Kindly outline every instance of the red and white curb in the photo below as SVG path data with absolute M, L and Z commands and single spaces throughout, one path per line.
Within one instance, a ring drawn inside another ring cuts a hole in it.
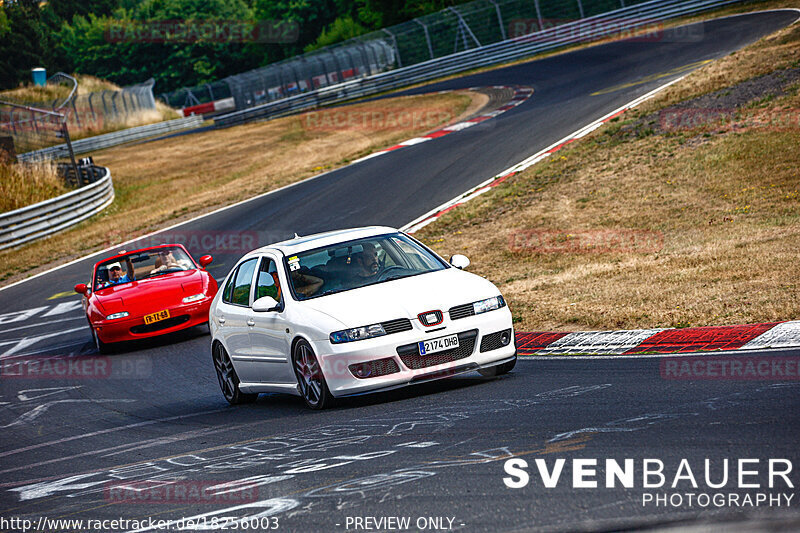
M 511 100 L 506 104 L 488 113 L 483 114 L 464 121 L 453 124 L 420 137 L 413 138 L 353 161 L 352 164 L 374 158 L 399 149 L 435 139 L 452 133 L 466 129 L 487 120 L 495 117 L 525 102 L 533 93 L 533 88 L 521 86 L 510 87 L 502 86 L 494 86 L 495 89 L 502 89 L 513 88 L 515 93 Z M 467 90 L 475 90 L 480 89 L 480 87 L 475 87 Z M 437 93 L 448 93 L 452 91 L 440 91 Z
M 635 99 L 565 137 L 553 144 L 522 161 L 483 182 L 470 190 L 450 200 L 419 217 L 400 229 L 408 233 L 413 233 L 435 221 L 438 217 L 488 191 L 500 184 L 507 179 L 548 157 L 565 146 L 587 135 L 609 121 L 621 115 L 627 110 L 632 108 L 651 98 L 661 91 L 684 78 L 683 76 L 658 87 L 644 95 Z
M 235 109 L 235 102 L 233 97 L 227 98 L 183 108 L 177 112 L 184 117 L 213 113 Z
M 787 322 L 750 324 L 746 325 L 659 329 L 581 332 L 517 332 L 516 337 L 518 355 L 618 355 L 683 353 L 800 347 L 800 320 Z

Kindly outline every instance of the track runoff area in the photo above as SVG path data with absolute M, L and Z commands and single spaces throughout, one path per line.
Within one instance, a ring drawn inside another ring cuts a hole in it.
M 1 363 L 24 358 L 71 364 L 72 374 L 0 378 L 2 442 L 0 446 L 0 531 L 153 531 L 174 529 L 323 531 L 450 530 L 610 530 L 710 524 L 707 528 L 797 527 L 798 381 L 787 375 L 710 376 L 706 370 L 714 357 L 718 368 L 733 368 L 734 363 L 797 359 L 800 354 L 792 347 L 765 350 L 764 335 L 791 337 L 792 325 L 751 325 L 747 331 L 703 332 L 688 340 L 669 330 L 608 335 L 530 333 L 519 345 L 534 354 L 571 343 L 596 356 L 526 358 L 508 375 L 494 380 L 470 375 L 378 395 L 343 400 L 336 409 L 310 413 L 299 398 L 265 394 L 255 404 L 233 408 L 223 401 L 211 362 L 207 334 L 192 332 L 138 344 L 106 358 L 95 354 L 73 285 L 84 282 L 95 255 L 2 290 Z M 719 58 L 795 21 L 797 12 L 775 11 L 704 22 L 701 37 L 690 41 L 617 42 L 435 84 L 416 92 L 492 86 L 533 87 L 532 97 L 499 115 L 441 137 L 414 144 L 236 205 L 151 236 L 158 241 L 176 233 L 250 236 L 247 246 L 278 236 L 261 231 L 281 220 L 281 231 L 304 233 L 371 224 L 405 226 L 481 184 L 684 74 L 680 67 Z M 655 357 L 627 353 L 649 343 L 646 353 L 685 351 L 681 342 L 728 348 L 711 356 Z M 245 249 L 216 252 L 212 272 L 219 280 Z M 374 190 L 382 190 L 385 200 L 376 203 Z

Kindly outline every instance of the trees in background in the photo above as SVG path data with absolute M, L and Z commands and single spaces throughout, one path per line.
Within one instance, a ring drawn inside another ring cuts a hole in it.
M 93 0 L 51 0 L 45 3 L 34 0 L 0 0 L 0 88 L 10 88 L 29 81 L 31 67 L 43 66 L 51 73 L 59 70 L 95 75 L 125 86 L 154 77 L 159 92 L 206 83 L 403 21 L 459 3 L 464 0 L 420 0 L 408 2 L 401 0 Z M 297 25 L 291 39 L 252 39 L 236 35 L 238 22 L 245 24 L 250 21 L 273 21 Z M 170 21 L 182 24 L 180 31 L 216 25 L 230 34 L 211 38 L 202 32 L 182 37 L 159 38 L 159 29 L 166 30 Z

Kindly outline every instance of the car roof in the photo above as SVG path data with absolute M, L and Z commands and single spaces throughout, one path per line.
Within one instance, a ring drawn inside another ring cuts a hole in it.
M 379 235 L 399 232 L 396 228 L 384 226 L 368 226 L 370 227 L 352 228 L 332 231 L 304 236 L 300 236 L 287 240 L 265 246 L 252 251 L 246 255 L 249 256 L 272 250 L 277 250 L 288 256 L 312 249 L 336 244 L 342 242 Z

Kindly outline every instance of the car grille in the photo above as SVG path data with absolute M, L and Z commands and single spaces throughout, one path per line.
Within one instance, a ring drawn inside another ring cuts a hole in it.
M 357 378 L 364 379 L 383 376 L 399 372 L 399 367 L 394 358 L 387 358 L 360 363 L 353 364 L 348 367 L 353 375 Z M 361 367 L 365 365 L 369 367 L 369 375 L 358 376 L 357 370 Z
M 449 313 L 451 320 L 455 320 L 465 318 L 474 315 L 474 307 L 472 303 L 457 306 L 450 308 Z
M 390 334 L 397 333 L 404 331 L 411 330 L 412 326 L 410 319 L 405 318 L 398 319 L 380 323 L 386 334 Z
M 480 352 L 485 352 L 497 349 L 508 345 L 508 343 L 504 344 L 502 343 L 501 338 L 504 334 L 508 335 L 509 343 L 510 341 L 511 329 L 507 329 L 499 332 L 492 333 L 483 337 L 480 344 Z
M 420 355 L 418 345 L 415 343 L 401 346 L 397 348 L 397 352 L 405 366 L 413 370 L 439 365 L 455 361 L 469 357 L 473 353 L 478 332 L 476 329 L 463 332 L 458 334 L 459 342 L 459 347 L 444 351 L 428 355 Z
M 142 334 L 149 333 L 174 327 L 190 320 L 190 315 L 181 315 L 179 316 L 173 317 L 150 324 L 137 325 L 130 328 L 130 332 L 134 334 Z

